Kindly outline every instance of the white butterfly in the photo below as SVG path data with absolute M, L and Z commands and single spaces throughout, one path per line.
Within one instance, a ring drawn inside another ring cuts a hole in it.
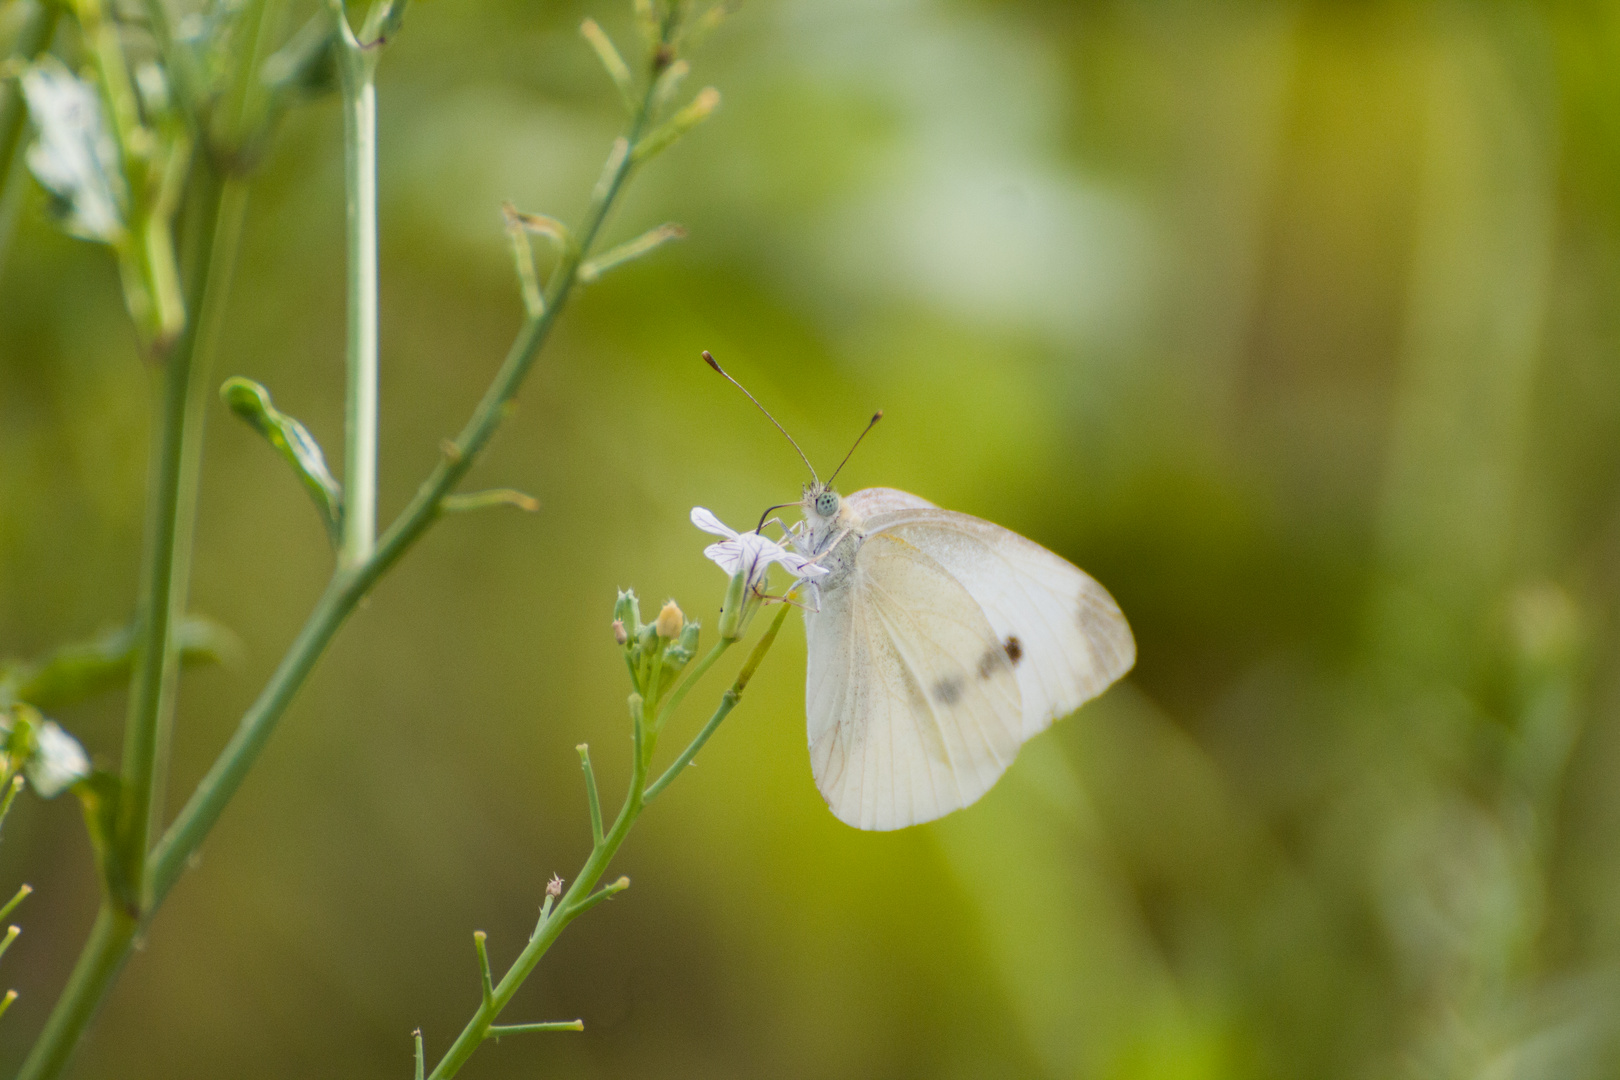
M 1101 585 L 1066 560 L 1010 530 L 893 488 L 868 488 L 843 499 L 830 487 L 843 463 L 824 484 L 816 479 L 798 504 L 805 517 L 791 532 L 792 544 L 807 558 L 789 566 L 792 556 L 770 543 L 816 601 L 805 609 L 808 650 L 806 705 L 811 766 L 817 787 L 838 819 L 865 830 L 890 830 L 933 820 L 977 801 L 1009 767 L 1023 743 L 1103 691 L 1135 664 L 1135 639 L 1117 604 Z M 763 406 L 705 351 L 705 361 L 752 400 L 816 472 L 797 444 Z M 704 510 L 692 520 L 707 531 L 739 539 Z
M 1116 602 L 1096 581 L 1064 559 L 1010 530 L 891 488 L 869 488 L 844 498 L 820 482 L 807 488 L 794 545 L 829 572 L 812 583 L 820 602 L 805 611 L 808 652 L 806 705 L 811 763 L 816 785 L 836 817 L 863 830 L 890 830 L 933 820 L 978 800 L 1010 766 L 1022 743 L 1096 696 L 1131 668 L 1136 657 L 1133 635 Z

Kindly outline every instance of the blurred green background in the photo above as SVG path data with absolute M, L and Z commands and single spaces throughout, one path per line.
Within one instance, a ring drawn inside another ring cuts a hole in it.
M 574 744 L 589 740 L 612 800 L 626 772 L 623 670 L 606 627 L 619 586 L 713 622 L 724 584 L 685 515 L 700 503 L 735 525 L 799 491 L 803 469 L 764 419 L 696 360 L 709 347 L 780 416 L 818 463 L 836 461 L 874 407 L 887 411 L 839 486 L 895 485 L 1018 530 L 1086 567 L 1116 595 L 1138 635 L 1141 661 L 1124 685 L 1035 740 L 982 803 L 936 824 L 881 836 L 851 831 L 825 811 L 807 770 L 798 619 L 697 767 L 642 822 L 618 865 L 635 887 L 569 931 L 513 1007 L 513 1019 L 585 1018 L 585 1034 L 513 1038 L 480 1052 L 467 1077 L 1620 1077 L 1620 639 L 1620 7 L 1601 3 L 750 0 L 695 60 L 726 98 L 712 121 L 649 168 L 613 221 L 614 240 L 673 218 L 692 235 L 580 295 L 474 481 L 534 492 L 540 514 L 489 512 L 444 521 L 347 626 L 133 959 L 77 1060 L 78 1077 L 406 1077 L 416 1025 L 436 1058 L 476 1005 L 475 927 L 503 967 L 530 930 L 547 876 L 577 868 L 589 837 Z M 618 119 L 612 90 L 574 28 L 588 14 L 626 41 L 628 4 L 439 0 L 419 6 L 381 68 L 383 514 L 401 507 L 491 375 L 521 316 L 498 203 L 577 218 Z M 106 253 L 55 232 L 33 192 L 0 281 L 0 653 L 31 655 L 129 617 L 138 556 L 150 390 Z M 170 803 L 200 776 L 312 604 L 330 567 L 322 527 L 278 458 L 216 405 L 210 420 L 192 605 L 240 634 L 239 662 L 186 677 Z M 294 114 L 255 186 L 218 375 L 256 377 L 340 456 L 343 287 L 340 118 L 331 102 Z M 27 800 L 8 823 L 0 881 L 35 884 L 4 978 L 24 995 L 0 1026 L 0 1072 L 15 1067 L 61 984 L 97 903 L 92 861 L 75 806 Z M 115 694 L 57 716 L 105 763 L 116 762 L 123 705 Z M 693 731 L 720 679 L 677 722 Z

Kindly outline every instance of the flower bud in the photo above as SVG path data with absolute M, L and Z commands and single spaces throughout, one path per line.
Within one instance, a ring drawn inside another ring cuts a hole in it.
M 637 598 L 632 589 L 619 592 L 614 612 L 615 620 L 622 624 L 626 629 L 628 634 L 634 635 L 641 627 L 641 623 Z
M 656 620 L 656 628 L 658 636 L 667 640 L 672 640 L 680 636 L 685 621 L 683 613 L 672 598 L 663 606 Z
M 747 598 L 746 581 L 746 568 L 740 568 L 732 577 L 727 590 L 718 627 L 721 638 L 725 640 L 734 640 L 740 636 L 741 619 Z
M 562 894 L 563 888 L 563 881 L 559 875 L 553 874 L 546 887 L 546 894 L 552 898 L 558 897 Z
M 691 620 L 684 625 L 679 638 L 666 646 L 663 661 L 664 666 L 672 674 L 678 674 L 691 660 L 697 651 L 700 631 L 700 623 Z
M 616 618 L 611 625 L 614 637 L 616 643 L 621 646 L 625 645 L 628 640 L 628 633 L 622 620 Z

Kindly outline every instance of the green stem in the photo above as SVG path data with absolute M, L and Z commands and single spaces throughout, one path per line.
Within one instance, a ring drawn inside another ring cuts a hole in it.
M 151 912 L 162 898 L 153 881 L 146 850 L 160 814 L 176 674 L 173 631 L 183 610 L 189 571 L 208 366 L 218 334 L 245 205 L 245 187 L 239 181 L 221 181 L 204 166 L 200 174 L 205 211 L 193 235 L 191 309 L 197 313 L 166 364 L 163 429 L 154 451 L 154 473 L 144 570 L 140 649 L 131 691 L 117 841 L 133 876 L 121 903 Z M 78 964 L 23 1067 L 18 1080 L 41 1080 L 59 1075 L 90 1018 L 118 972 L 139 926 L 137 914 L 109 901 L 83 949 Z
M 497 1030 L 493 1023 L 570 921 L 606 897 L 593 891 L 646 805 L 678 776 L 735 706 L 773 643 L 788 611 L 786 604 L 753 650 L 709 723 L 654 785 L 646 786 L 648 753 L 636 753 L 631 783 L 624 804 L 610 832 L 593 845 L 592 852 L 554 912 L 543 917 L 533 937 L 491 994 L 487 996 L 428 1079 L 443 1080 L 455 1076 L 484 1040 Z M 719 648 L 709 654 L 717 657 Z
M 691 687 L 706 674 L 709 669 L 729 647 L 737 640 L 722 638 L 687 674 L 683 680 L 672 693 L 669 699 L 658 712 L 653 728 L 655 732 L 661 731 L 668 719 L 672 716 Z
M 152 835 L 159 822 L 178 667 L 173 631 L 183 617 L 188 589 L 209 355 L 217 333 L 219 313 L 234 254 L 242 207 L 239 193 L 228 195 L 218 176 L 205 165 L 197 171 L 198 197 L 210 216 L 193 230 L 191 289 L 186 306 L 199 317 L 191 319 L 164 368 L 160 426 L 155 431 L 149 486 L 149 506 L 138 627 L 139 644 L 129 700 L 118 823 L 121 862 L 130 873 L 128 902 L 144 907 L 144 864 Z
M 693 759 L 735 706 L 762 659 L 773 643 L 789 609 L 785 603 L 766 632 L 753 650 L 731 689 L 723 695 L 721 703 L 704 727 L 672 764 L 645 792 L 644 801 L 649 803 L 670 784 Z
M 88 1025 L 127 957 L 136 934 L 139 923 L 110 904 L 104 903 L 69 980 L 18 1076 L 18 1080 L 39 1080 L 60 1075 L 76 1045 L 80 1034 Z
M 357 566 L 371 556 L 375 544 L 377 468 L 379 354 L 378 304 L 379 288 L 377 201 L 375 53 L 358 46 L 344 23 L 341 61 L 344 121 L 348 294 L 346 366 L 347 378 L 343 530 L 340 565 Z M 334 16 L 341 21 L 345 18 L 340 9 Z

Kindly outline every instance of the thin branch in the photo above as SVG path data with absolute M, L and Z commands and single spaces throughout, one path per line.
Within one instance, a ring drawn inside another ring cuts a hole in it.
M 622 876 L 613 882 L 586 897 L 570 910 L 570 917 L 574 917 L 587 911 L 604 901 L 628 889 L 630 885 L 630 879 L 626 876 Z
M 576 748 L 581 760 L 582 769 L 584 773 L 588 799 L 590 820 L 592 828 L 593 845 L 600 845 L 603 838 L 603 823 L 596 779 L 590 758 L 588 745 L 581 743 Z
M 488 936 L 481 930 L 474 933 L 474 940 L 479 964 L 482 999 L 486 1008 L 493 1003 L 493 981 L 487 953 L 486 941 Z
M 540 507 L 538 500 L 523 492 L 508 488 L 501 488 L 469 493 L 445 496 L 440 502 L 441 510 L 447 512 L 466 512 L 500 506 L 510 506 L 529 513 L 538 511 Z
M 507 1025 L 492 1025 L 488 1029 L 485 1037 L 497 1039 L 505 1035 L 532 1033 L 572 1031 L 576 1032 L 585 1030 L 582 1020 L 559 1022 L 547 1022 Z
M 766 632 L 755 647 L 733 685 L 723 696 L 721 703 L 704 727 L 675 761 L 645 792 L 644 801 L 650 803 L 687 767 L 740 700 L 742 694 L 762 659 L 773 643 L 790 608 L 784 604 Z
M 0 910 L 0 921 L 6 919 L 11 913 L 33 890 L 29 884 L 23 884 L 12 898 Z

